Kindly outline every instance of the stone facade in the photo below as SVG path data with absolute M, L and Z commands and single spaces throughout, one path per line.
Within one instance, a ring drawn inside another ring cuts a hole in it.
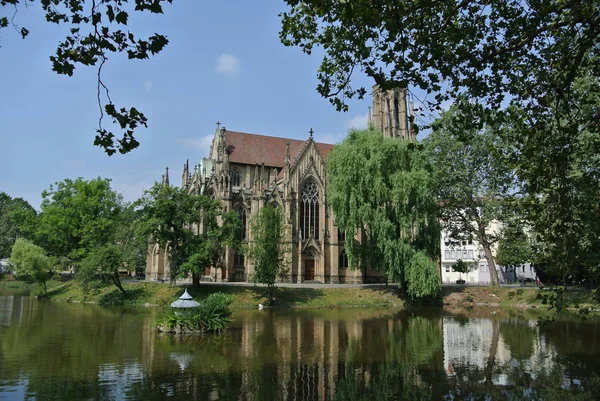
M 367 269 L 363 272 L 349 268 L 344 246 L 346 239 L 344 233 L 339 231 L 327 200 L 326 159 L 334 145 L 314 142 L 312 128 L 306 141 L 230 131 L 218 124 L 209 153 L 191 172 L 187 162 L 184 166 L 182 177 L 182 186 L 192 193 L 207 195 L 222 202 L 225 211 L 235 210 L 239 212 L 243 225 L 242 241 L 252 242 L 252 233 L 249 229 L 249 221 L 267 204 L 274 204 L 284 210 L 286 241 L 289 246 L 286 256 L 289 272 L 286 282 L 353 283 L 384 282 L 383 272 Z M 383 132 L 385 137 L 415 140 L 408 127 L 406 93 L 402 90 L 381 91 L 376 85 L 373 89 L 373 109 L 376 115 L 373 119 L 369 110 L 369 123 L 375 128 Z M 214 281 L 250 281 L 254 271 L 252 264 L 242 255 L 229 249 L 225 254 L 226 268 L 206 268 L 204 279 Z M 147 278 L 151 280 L 167 280 L 169 276 L 167 253 L 156 244 L 150 244 L 147 265 Z M 168 170 L 162 181 L 168 185 Z M 356 239 L 361 241 L 360 232 Z

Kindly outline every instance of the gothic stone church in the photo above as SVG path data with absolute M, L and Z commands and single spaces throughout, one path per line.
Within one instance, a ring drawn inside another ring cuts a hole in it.
M 191 172 L 187 162 L 184 166 L 182 177 L 182 186 L 192 193 L 204 194 L 221 201 L 226 211 L 237 210 L 243 223 L 242 236 L 243 242 L 252 242 L 252 234 L 248 226 L 251 219 L 268 203 L 276 205 L 284 210 L 287 239 L 291 244 L 286 259 L 289 265 L 287 281 L 298 283 L 309 281 L 327 283 L 355 283 L 378 282 L 385 280 L 381 272 L 368 269 L 363 272 L 349 268 L 344 246 L 346 239 L 344 233 L 339 230 L 327 201 L 327 180 L 325 176 L 327 157 L 334 145 L 314 142 L 311 131 L 306 141 L 231 131 L 218 126 L 208 155 Z M 381 91 L 376 85 L 373 89 L 373 114 L 369 109 L 369 124 L 382 132 L 384 137 L 391 137 L 400 140 L 415 140 L 414 135 L 408 125 L 406 91 L 399 89 Z M 252 263 L 240 253 L 229 250 L 225 256 L 225 268 L 207 268 L 204 273 L 215 281 L 249 281 L 254 273 Z M 150 244 L 146 273 L 148 280 L 168 280 L 170 276 L 167 253 L 156 244 Z M 168 170 L 162 181 L 168 185 Z

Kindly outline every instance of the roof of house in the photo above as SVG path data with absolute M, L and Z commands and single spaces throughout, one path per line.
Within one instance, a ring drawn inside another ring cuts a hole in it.
M 291 164 L 298 157 L 306 141 L 294 139 L 269 136 L 254 134 L 231 131 L 225 131 L 225 141 L 227 148 L 230 153 L 230 162 L 244 164 L 265 164 L 265 166 L 283 168 L 285 163 L 286 147 L 289 142 L 290 150 Z M 329 152 L 333 149 L 334 145 L 315 142 L 318 150 L 322 157 L 326 159 Z

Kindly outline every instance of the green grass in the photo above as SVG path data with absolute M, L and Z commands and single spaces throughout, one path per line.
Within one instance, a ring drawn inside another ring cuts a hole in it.
M 510 288 L 504 287 L 447 287 L 443 289 L 443 295 L 444 304 L 451 305 L 459 305 L 466 306 L 470 305 L 485 306 L 499 306 L 507 308 L 522 308 L 537 309 L 548 308 L 544 301 L 544 296 L 548 295 L 553 292 L 549 289 L 541 289 L 537 287 L 514 287 Z M 584 307 L 596 309 L 600 308 L 599 304 L 590 290 L 570 289 L 564 295 L 565 302 L 571 307 Z
M 23 291 L 29 291 L 36 295 L 40 292 L 39 286 L 34 282 L 29 282 L 16 279 L 13 275 L 7 274 L 2 274 L 0 277 L 0 289 L 16 290 Z M 48 292 L 51 289 L 63 284 L 59 281 L 53 280 L 49 280 L 47 283 Z
M 162 306 L 170 304 L 182 294 L 183 287 L 152 283 L 123 283 L 126 293 L 125 297 L 113 286 L 108 285 L 85 289 L 76 281 L 71 281 L 53 288 L 50 292 L 50 298 L 54 300 L 73 302 L 91 302 L 110 305 L 139 305 L 150 304 Z M 291 308 L 359 307 L 385 307 L 402 306 L 402 301 L 394 289 L 340 288 L 333 289 L 287 288 L 277 288 L 276 297 L 276 306 Z M 188 286 L 188 291 L 195 299 L 202 299 L 215 292 L 220 292 L 233 295 L 234 299 L 231 307 L 235 309 L 244 308 L 256 308 L 258 304 L 267 304 L 266 287 L 215 285 L 210 285 Z

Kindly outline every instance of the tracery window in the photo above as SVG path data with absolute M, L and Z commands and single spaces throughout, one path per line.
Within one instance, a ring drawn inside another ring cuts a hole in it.
M 301 196 L 300 224 L 302 238 L 305 239 L 312 237 L 319 240 L 319 190 L 314 180 L 307 180 L 302 189 Z
M 234 169 L 231 174 L 232 186 L 237 186 L 238 188 L 241 184 L 241 175 L 239 171 L 240 170 Z
M 346 235 L 345 231 L 339 229 L 339 226 L 338 228 L 338 241 L 342 242 L 346 241 Z
M 241 223 L 240 235 L 240 239 L 244 240 L 246 239 L 247 223 L 247 218 L 246 211 L 243 205 L 239 205 L 235 208 L 238 213 Z
M 339 268 L 348 268 L 349 264 L 348 258 L 346 253 L 345 249 L 343 249 L 340 251 L 339 258 Z
M 233 261 L 233 265 L 236 267 L 243 267 L 245 263 L 244 256 L 245 255 L 241 252 L 236 250 L 234 253 Z

